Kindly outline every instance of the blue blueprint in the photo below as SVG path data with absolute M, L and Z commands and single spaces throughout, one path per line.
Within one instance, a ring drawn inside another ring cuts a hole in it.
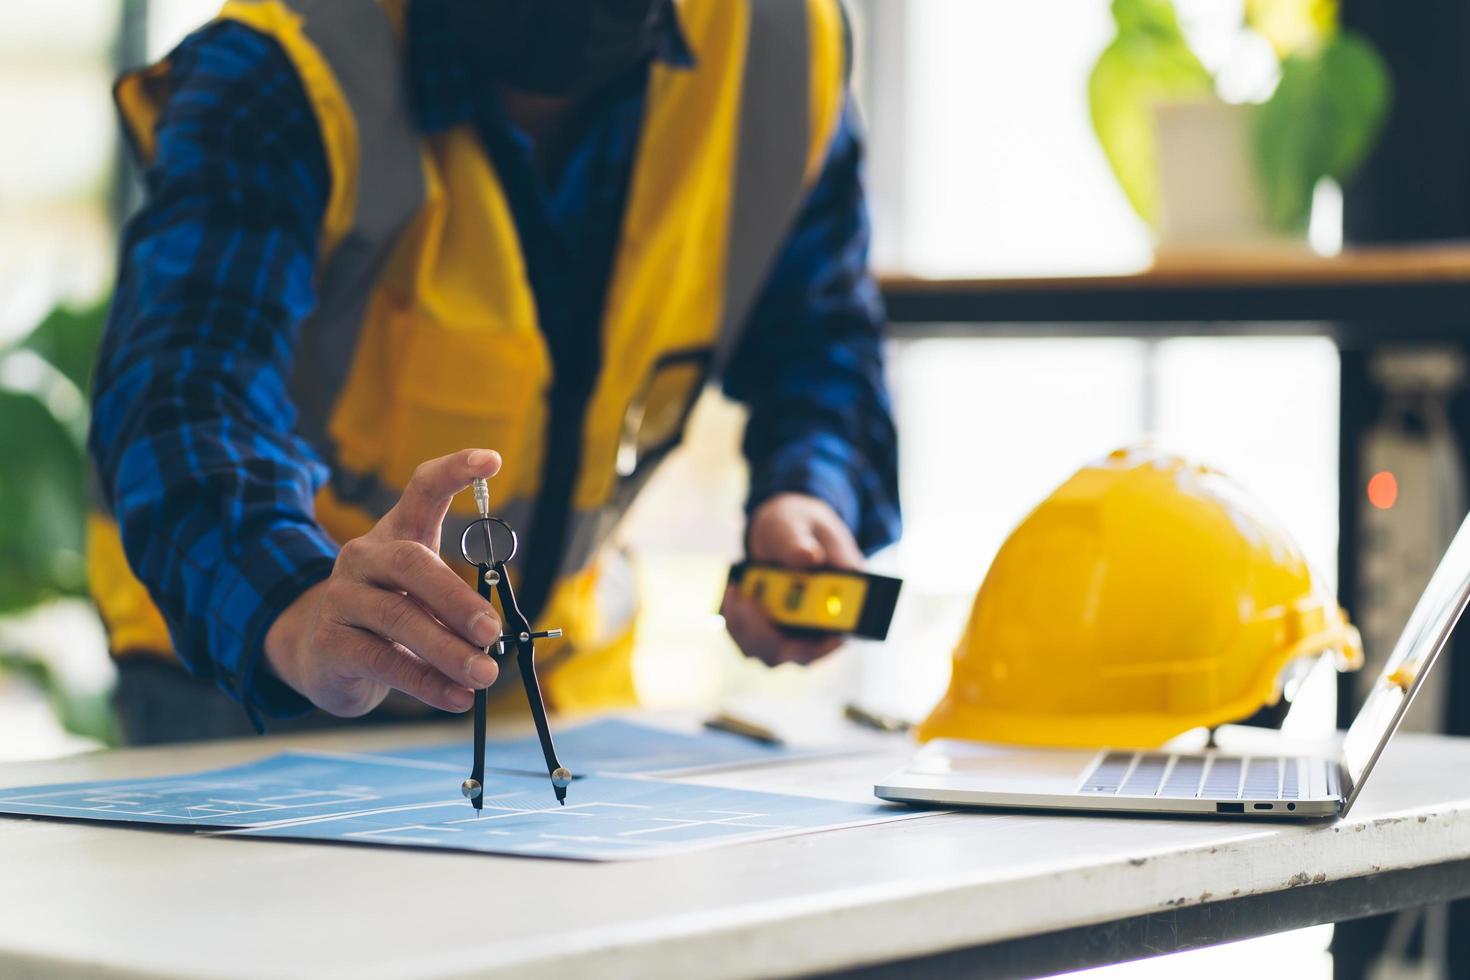
M 442 770 L 385 764 L 349 765 L 342 758 L 301 753 L 285 753 L 244 765 L 179 776 L 144 780 L 121 780 L 0 790 L 0 813 L 123 822 L 226 828 L 239 827 L 303 816 L 355 812 L 391 797 L 444 793 L 448 779 Z
M 847 803 L 786 795 L 716 788 L 608 773 L 606 769 L 639 759 L 652 770 L 692 768 L 701 742 L 719 746 L 705 755 L 706 764 L 729 765 L 751 746 L 772 759 L 789 753 L 718 733 L 671 735 L 623 722 L 601 722 L 566 731 L 564 758 L 572 760 L 571 745 L 585 739 L 587 754 L 577 762 L 589 774 L 573 783 L 565 808 L 556 804 L 534 740 L 492 744 L 486 777 L 484 810 L 478 817 L 457 791 L 468 761 L 464 745 L 377 754 L 289 752 L 244 765 L 180 776 L 0 790 L 0 814 L 193 827 L 257 836 L 427 847 L 522 855 L 603 860 L 655 855 L 678 850 L 906 818 L 916 812 L 876 803 Z M 525 766 L 529 774 L 502 771 Z
M 654 856 L 690 849 L 914 817 L 914 811 L 877 804 L 850 803 L 632 777 L 593 776 L 575 783 L 564 806 L 558 806 L 543 779 L 487 775 L 484 811 L 477 816 L 457 793 L 388 799 L 358 812 L 306 816 L 230 833 L 248 836 L 412 846 L 530 856 L 606 860 Z

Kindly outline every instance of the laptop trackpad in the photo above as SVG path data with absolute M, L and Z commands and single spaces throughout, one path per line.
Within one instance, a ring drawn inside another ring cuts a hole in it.
M 947 777 L 943 782 L 957 789 L 979 786 L 990 792 L 1052 793 L 1072 793 L 1079 787 L 1082 778 L 1098 757 L 1097 750 L 1060 750 L 1032 749 L 949 740 L 936 740 L 926 745 L 907 766 L 906 772 L 916 776 Z

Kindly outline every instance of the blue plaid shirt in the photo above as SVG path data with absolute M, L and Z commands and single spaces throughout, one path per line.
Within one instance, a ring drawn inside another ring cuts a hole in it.
M 148 201 L 125 230 L 119 282 L 97 367 L 90 446 L 102 490 L 119 523 L 127 558 L 165 616 L 177 651 L 194 674 L 213 677 L 255 717 L 286 717 L 310 706 L 260 665 L 264 634 L 281 611 L 332 570 L 337 546 L 313 519 L 313 497 L 328 475 L 324 463 L 293 431 L 296 413 L 286 390 L 299 325 L 312 309 L 320 222 L 328 199 L 330 174 L 310 104 L 287 58 L 273 41 L 239 24 L 218 21 L 190 36 L 172 55 L 172 94 L 156 130 L 156 154 L 144 173 Z M 861 149 L 857 123 L 849 107 L 834 138 L 822 172 L 778 259 L 723 379 L 725 392 L 751 409 L 743 449 L 751 464 L 750 508 L 779 491 L 809 493 L 830 502 L 870 553 L 899 535 L 895 435 L 882 367 L 880 298 L 867 267 L 869 226 L 860 175 Z M 539 318 L 559 377 L 587 389 L 598 365 L 586 331 L 600 319 L 643 110 L 646 71 L 635 71 L 597 98 L 587 126 L 548 186 L 532 161 L 530 142 L 509 120 L 452 19 L 452 0 L 416 0 L 410 8 L 408 59 L 411 101 L 422 132 L 474 123 L 501 176 L 523 244 Z M 656 58 L 686 68 L 693 64 L 670 5 Z

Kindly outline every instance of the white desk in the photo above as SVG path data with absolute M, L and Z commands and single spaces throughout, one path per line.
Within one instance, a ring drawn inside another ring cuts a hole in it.
M 1399 737 L 1349 820 L 1335 825 L 1299 826 L 1137 819 L 959 814 L 718 849 L 660 860 L 593 864 L 392 849 L 235 839 L 55 822 L 0 819 L 0 976 L 412 977 L 513 976 L 682 978 L 793 975 L 860 969 L 864 975 L 910 975 L 920 965 L 935 973 L 1026 974 L 1163 952 L 1470 894 L 1470 740 L 1407 735 Z M 366 748 L 445 738 L 445 731 L 398 729 L 105 753 L 61 761 L 0 767 L 0 785 L 168 774 L 240 762 L 293 745 Z M 900 748 L 862 756 L 722 774 L 721 784 L 859 798 L 908 751 Z

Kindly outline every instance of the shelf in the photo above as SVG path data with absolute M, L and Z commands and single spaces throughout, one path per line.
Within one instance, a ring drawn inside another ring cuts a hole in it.
M 1217 253 L 1174 256 L 1136 274 L 1066 277 L 929 279 L 898 274 L 880 277 L 895 335 L 976 334 L 1036 335 L 1040 324 L 1064 334 L 1110 332 L 1103 325 L 1136 324 L 1128 333 L 1200 333 L 1283 332 L 1282 324 L 1295 324 L 1285 332 L 1353 332 L 1367 328 L 1378 334 L 1401 327 L 1416 336 L 1456 335 L 1470 325 L 1470 242 L 1362 248 L 1329 258 L 1296 252 Z

